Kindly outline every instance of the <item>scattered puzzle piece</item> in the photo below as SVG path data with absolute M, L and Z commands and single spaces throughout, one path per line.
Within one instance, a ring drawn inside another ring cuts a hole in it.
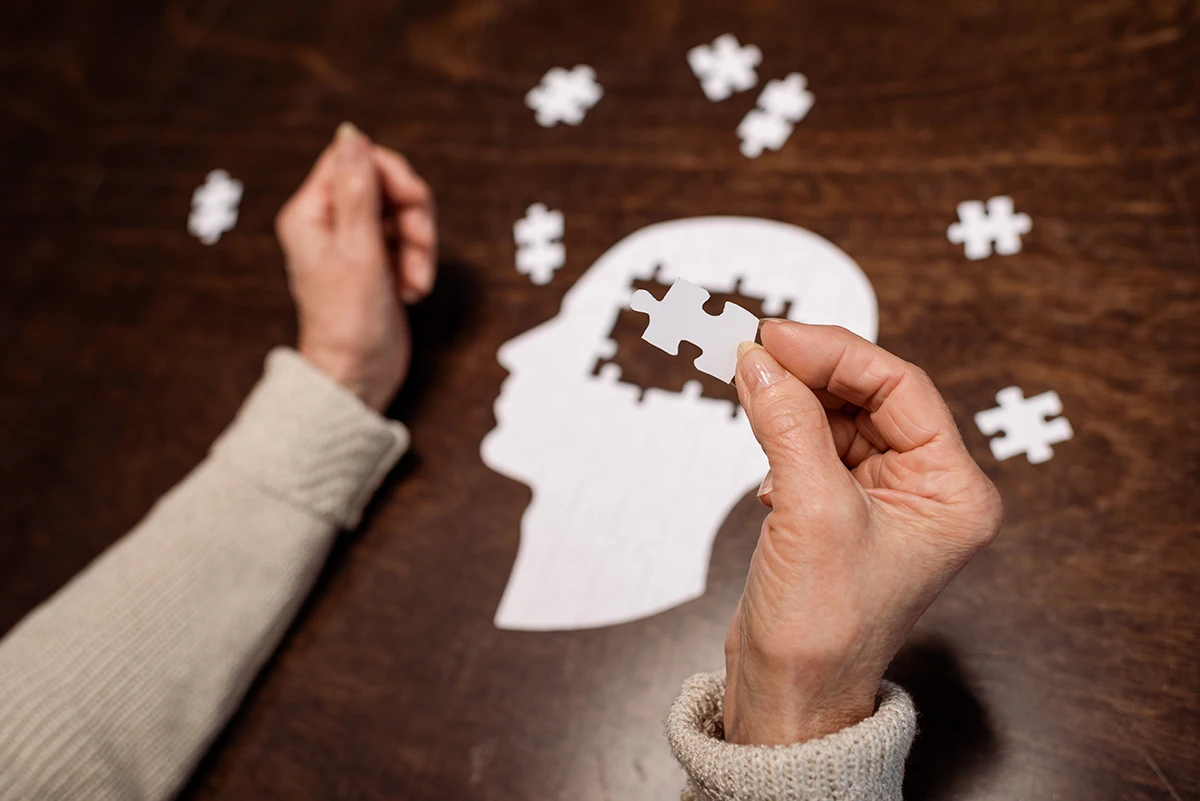
M 691 49 L 687 57 L 689 65 L 701 84 L 703 92 L 709 100 L 716 102 L 726 99 L 734 93 L 749 90 L 757 84 L 758 78 L 755 69 L 761 61 L 761 51 L 754 45 L 742 46 L 733 34 L 724 34 L 713 41 L 712 45 L 700 45 Z
M 528 276 L 535 285 L 546 285 L 552 278 L 554 273 L 565 264 L 565 247 L 561 240 L 564 234 L 564 217 L 562 211 L 550 211 L 544 204 L 536 203 L 528 208 L 525 217 L 514 224 L 514 239 L 517 245 L 516 264 L 518 272 Z
M 794 129 L 793 125 L 781 117 L 771 115 L 760 109 L 753 109 L 745 116 L 737 128 L 737 133 L 742 142 L 740 150 L 747 158 L 758 158 L 766 149 L 779 151 L 790 137 Z
M 966 201 L 957 205 L 959 221 L 950 225 L 947 231 L 949 242 L 965 245 L 965 254 L 968 259 L 977 260 L 989 257 L 993 251 L 1001 255 L 1012 255 L 1020 252 L 1022 247 L 1021 236 L 1030 232 L 1032 225 L 1030 216 L 1023 213 L 1015 214 L 1013 199 L 1008 196 L 996 196 L 988 200 L 985 213 L 984 204 L 978 201 Z
M 552 127 L 560 122 L 575 126 L 582 122 L 586 114 L 603 97 L 603 89 L 596 81 L 596 73 L 590 66 L 578 65 L 569 71 L 559 67 L 553 68 L 547 72 L 538 86 L 528 92 L 525 99 L 526 105 L 535 111 L 536 122 L 543 127 Z
M 807 89 L 807 81 L 805 76 L 799 73 L 792 73 L 782 80 L 770 80 L 761 92 L 757 102 L 759 107 L 771 115 L 780 117 L 794 124 L 800 122 L 807 114 L 814 102 L 814 97 Z
M 742 142 L 740 151 L 749 158 L 757 158 L 766 150 L 778 151 L 791 136 L 795 125 L 805 117 L 814 104 L 814 96 L 807 88 L 806 77 L 799 73 L 792 73 L 782 80 L 769 81 L 758 98 L 758 107 L 748 112 L 739 125 L 737 133 Z
M 650 315 L 650 321 L 643 335 L 644 340 L 670 354 L 677 355 L 680 341 L 688 341 L 701 348 L 703 354 L 694 361 L 696 368 L 725 382 L 732 382 L 736 369 L 738 345 L 744 341 L 753 341 L 757 335 L 758 317 L 741 307 L 727 301 L 720 316 L 711 316 L 702 307 L 710 296 L 707 290 L 679 278 L 670 288 L 661 302 L 645 290 L 635 291 L 630 304 L 631 309 Z
M 204 183 L 193 192 L 192 206 L 188 221 L 188 231 L 205 245 L 212 245 L 219 241 L 222 234 L 232 230 L 238 220 L 238 207 L 243 194 L 243 183 L 233 179 L 227 171 L 219 169 L 209 172 Z
M 1048 461 L 1054 455 L 1051 446 L 1071 439 L 1074 432 L 1068 420 L 1059 416 L 1062 411 L 1061 400 L 1056 392 L 1048 391 L 1027 399 L 1019 387 L 1013 386 L 999 391 L 996 396 L 998 407 L 977 413 L 974 419 L 980 431 L 987 436 L 992 436 L 990 447 L 995 458 L 1002 461 L 1022 453 L 1026 454 L 1028 461 L 1034 465 Z M 993 436 L 1003 430 L 1004 436 Z

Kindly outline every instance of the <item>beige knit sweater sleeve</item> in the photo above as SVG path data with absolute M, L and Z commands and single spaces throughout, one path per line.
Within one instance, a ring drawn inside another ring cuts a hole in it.
M 320 569 L 338 529 L 355 525 L 372 492 L 409 444 L 405 427 L 382 419 L 291 351 L 280 349 L 269 355 L 264 377 L 204 463 L 155 505 L 144 521 L 0 640 L 0 799 L 135 799 L 154 801 L 173 797 L 241 700 L 256 673 L 277 644 Z
M 682 801 L 900 801 L 905 760 L 916 732 L 916 713 L 910 697 L 899 687 L 888 682 L 882 683 L 874 716 L 841 731 L 816 740 L 789 746 L 746 746 L 727 743 L 723 737 L 723 701 L 725 686 L 724 673 L 695 675 L 686 682 L 666 721 L 666 733 L 672 749 L 689 777 Z

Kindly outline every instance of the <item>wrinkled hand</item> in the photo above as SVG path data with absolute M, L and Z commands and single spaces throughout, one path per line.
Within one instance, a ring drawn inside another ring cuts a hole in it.
M 882 675 L 920 616 L 958 571 L 997 535 L 1003 513 L 997 491 L 968 454 L 950 412 L 929 377 L 917 367 L 840 328 L 768 320 L 761 331 L 762 347 L 745 342 L 738 363 L 737 388 L 751 425 L 771 467 L 758 496 L 769 509 L 726 643 L 727 682 L 724 709 L 726 739 L 742 744 L 783 744 L 807 741 L 839 730 L 871 716 Z
M 358 396 L 369 408 L 382 411 L 406 379 L 411 360 L 411 342 L 405 306 L 421 300 L 433 287 L 436 269 L 436 232 L 433 199 L 429 188 L 399 153 L 374 144 L 351 124 L 342 124 L 333 142 L 322 152 L 304 183 L 282 208 L 276 220 L 276 231 L 286 258 L 289 281 L 299 314 L 299 351 L 303 357 Z

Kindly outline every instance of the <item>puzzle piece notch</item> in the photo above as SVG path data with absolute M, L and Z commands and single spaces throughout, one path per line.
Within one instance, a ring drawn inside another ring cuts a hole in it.
M 753 341 L 757 334 L 758 318 L 747 310 L 727 301 L 720 315 L 710 315 L 702 308 L 710 296 L 708 291 L 682 279 L 677 279 L 660 302 L 645 289 L 639 289 L 632 297 L 630 308 L 649 315 L 650 321 L 641 338 L 671 355 L 678 355 L 679 342 L 688 341 L 702 349 L 702 354 L 693 362 L 697 369 L 727 383 L 732 382 L 736 369 L 738 345 L 744 341 Z
M 1060 397 L 1053 389 L 1027 399 L 1019 387 L 1013 386 L 1000 390 L 996 396 L 997 407 L 976 413 L 974 420 L 983 435 L 993 437 L 988 444 L 996 460 L 1003 461 L 1025 452 L 1030 464 L 1041 464 L 1052 458 L 1054 452 L 1051 446 L 1071 439 L 1074 433 L 1069 421 L 1061 416 L 1062 406 Z M 1004 436 L 993 436 L 1002 432 Z

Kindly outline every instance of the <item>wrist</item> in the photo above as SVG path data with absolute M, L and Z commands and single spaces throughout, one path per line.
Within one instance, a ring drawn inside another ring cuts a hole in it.
M 355 396 L 366 406 L 376 412 L 381 413 L 398 390 L 402 379 L 394 374 L 384 375 L 376 370 L 372 370 L 365 360 L 343 351 L 302 343 L 298 349 L 301 356 L 312 365 Z
M 725 739 L 732 743 L 750 745 L 788 745 L 816 739 L 855 725 L 873 714 L 880 680 L 861 680 L 845 674 L 844 667 L 821 666 L 815 662 L 803 665 L 797 662 L 785 667 L 764 665 L 751 660 L 727 659 L 727 679 L 724 708 Z

